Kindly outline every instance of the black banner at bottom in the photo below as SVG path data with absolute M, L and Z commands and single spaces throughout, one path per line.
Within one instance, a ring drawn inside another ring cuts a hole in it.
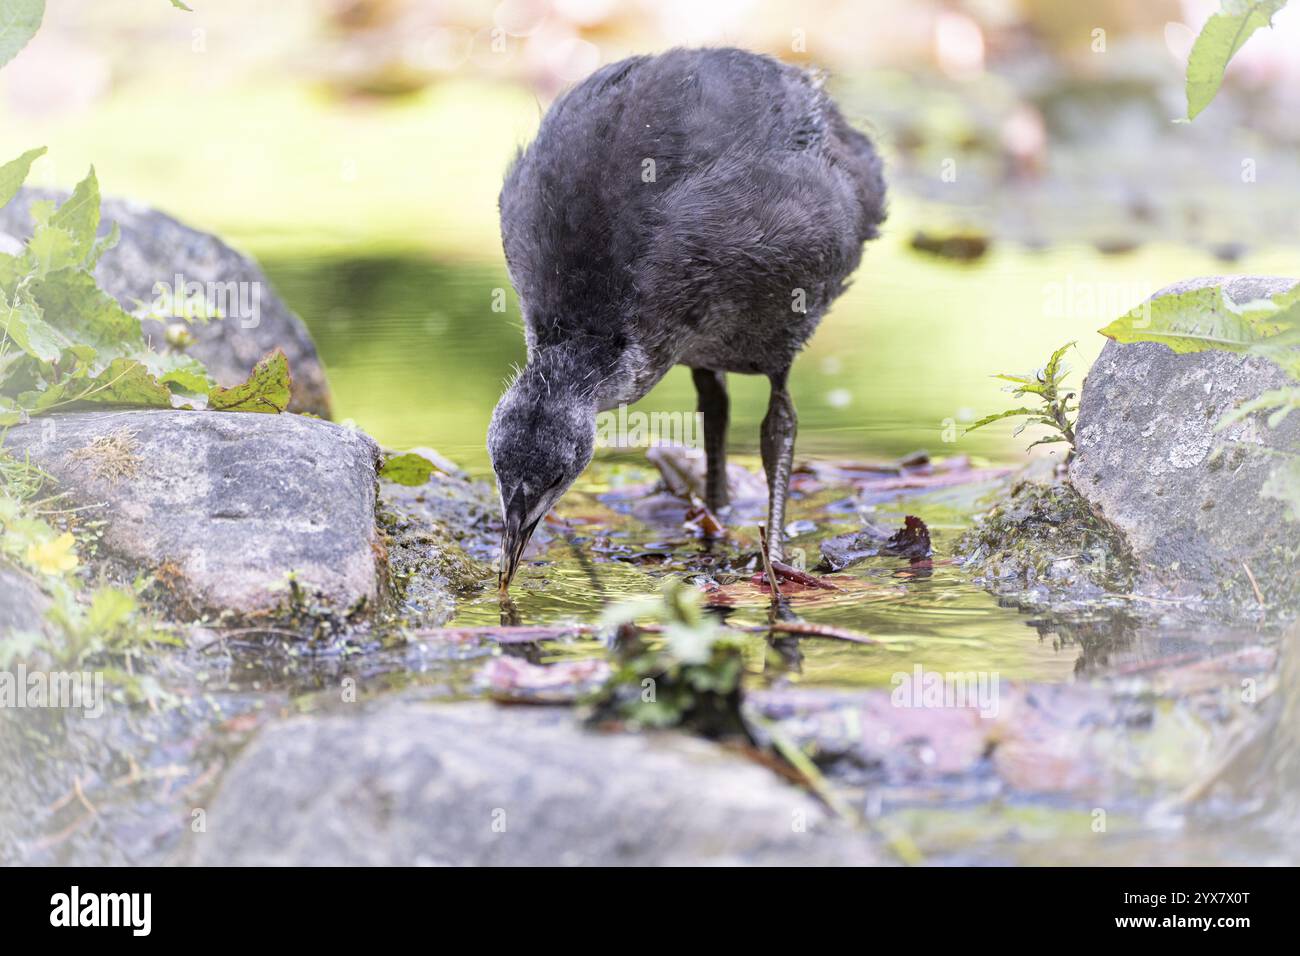
M 674 916 L 681 920 L 683 944 L 708 935 L 713 922 L 718 935 L 734 942 L 751 926 L 762 936 L 769 921 L 825 927 L 857 925 L 922 927 L 926 943 L 969 938 L 974 928 L 1037 931 L 1075 939 L 1105 937 L 1187 938 L 1191 933 L 1228 942 L 1258 930 L 1283 930 L 1294 915 L 1293 874 L 1281 869 L 1139 869 L 683 870 L 461 870 L 43 869 L 7 871 L 0 894 L 0 924 L 9 943 L 36 935 L 51 940 L 76 934 L 77 941 L 260 942 L 281 937 L 296 944 L 365 942 L 397 932 L 465 931 L 499 943 L 504 933 L 531 944 L 589 940 L 602 923 L 631 932 L 652 924 L 662 946 L 670 943 Z

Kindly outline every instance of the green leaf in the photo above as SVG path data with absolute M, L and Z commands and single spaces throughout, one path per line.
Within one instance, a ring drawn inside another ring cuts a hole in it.
M 73 193 L 49 219 L 49 226 L 66 230 L 71 236 L 82 256 L 88 255 L 94 246 L 100 220 L 100 193 L 94 169 L 92 166 L 89 173 L 76 187 Z
M 258 362 L 247 382 L 230 389 L 218 388 L 201 361 L 176 349 L 153 350 L 139 318 L 125 311 L 119 303 L 98 286 L 92 271 L 101 256 L 117 242 L 121 233 L 116 225 L 101 239 L 100 189 L 93 167 L 64 204 L 57 208 L 47 200 L 29 204 L 35 231 L 22 256 L 0 255 L 0 384 L 5 402 L 0 407 L 0 425 L 7 425 L 51 409 L 78 402 L 190 408 L 210 407 L 234 411 L 279 411 L 288 405 L 292 386 L 286 357 L 278 351 Z M 0 182 L 6 200 L 16 194 L 42 148 L 0 168 Z
M 1049 391 L 1049 386 L 1042 383 L 1029 382 L 1021 384 L 1017 384 L 1015 388 L 1005 389 L 1014 396 L 1018 397 L 1029 394 L 1037 395 L 1046 399 Z M 1011 381 L 1017 381 L 1018 377 L 1001 375 L 993 377 Z
M 85 261 L 85 269 L 93 272 L 103 254 L 117 246 L 121 238 L 121 231 L 118 223 L 113 221 L 109 234 L 105 237 L 96 239 Z
M 7 427 L 25 422 L 27 416 L 23 409 L 19 408 L 13 400 L 0 394 L 0 427 Z
M 51 199 L 35 199 L 30 202 L 28 211 L 33 227 L 47 225 L 56 208 L 56 203 Z
M 1268 419 L 1268 427 L 1277 428 L 1285 419 L 1291 411 L 1300 411 L 1300 387 L 1292 387 L 1269 390 L 1246 402 L 1224 416 L 1215 426 L 1215 430 L 1221 430 L 1258 412 L 1274 410 Z
M 275 413 L 284 411 L 290 401 L 291 381 L 287 359 L 282 350 L 276 349 L 258 362 L 252 371 L 247 381 L 232 388 L 213 388 L 209 394 L 209 407 L 215 410 Z
M 1261 314 L 1253 312 L 1249 315 L 1259 315 L 1259 322 L 1272 333 L 1269 337 L 1268 344 L 1275 346 L 1300 346 L 1300 302 L 1287 301 L 1300 289 L 1299 285 L 1296 290 L 1279 295 L 1273 302 L 1278 308 Z
M 82 270 L 65 270 L 32 285 L 32 294 L 51 323 L 72 341 L 94 348 L 99 356 L 99 365 L 91 370 L 96 374 L 114 357 L 134 356 L 147 351 L 148 345 L 138 319 L 123 310 L 117 301 L 98 288 L 92 275 Z
M 180 0 L 169 0 L 174 8 L 187 12 L 193 12 L 193 10 Z
M 150 407 L 172 407 L 172 397 L 170 391 L 155 378 L 143 364 L 135 359 L 113 359 L 105 371 L 91 380 L 91 387 L 77 394 L 77 400 L 100 403 L 134 405 Z
M 1070 348 L 1075 347 L 1076 342 L 1072 341 L 1057 349 L 1051 356 L 1043 373 L 1043 379 L 1048 382 L 1055 382 L 1058 378 L 1061 372 L 1061 362 L 1064 356 Z
M 1008 418 L 1020 416 L 1038 416 L 1041 410 L 1022 407 L 1011 409 L 998 413 L 990 415 L 980 419 L 966 429 L 965 433 L 983 427 L 996 421 Z
M 44 0 L 0 0 L 0 68 L 12 60 L 26 45 L 36 33 L 42 21 L 45 7 Z
M 29 242 L 27 248 L 27 260 L 36 278 L 43 279 L 51 273 L 67 268 L 80 265 L 84 257 L 76 242 L 67 230 L 51 226 L 39 227 Z
M 67 397 L 70 380 L 47 385 L 44 389 L 27 392 L 19 395 L 16 403 L 30 414 L 37 414 L 63 402 Z
M 1038 439 L 1027 446 L 1027 449 L 1040 445 L 1064 442 L 1068 443 L 1068 439 L 1061 435 L 1049 436 Z
M 200 405 L 206 405 L 208 394 L 216 385 L 202 363 L 190 356 L 177 353 L 161 353 L 147 351 L 140 353 L 137 357 L 149 370 L 159 382 L 187 395 L 201 399 Z
M 8 338 L 27 354 L 41 362 L 53 362 L 59 359 L 64 349 L 71 345 L 70 341 L 44 320 L 39 309 L 35 304 L 20 297 L 11 305 L 6 304 L 0 295 L 0 341 Z
M 86 616 L 86 625 L 89 632 L 96 635 L 104 635 L 112 632 L 127 622 L 137 610 L 137 603 L 133 595 L 122 589 L 105 586 L 95 591 Z
M 380 478 L 407 486 L 418 486 L 426 483 L 433 472 L 439 470 L 431 461 L 413 452 L 389 458 L 384 464 L 379 473 Z
M 46 153 L 46 147 L 41 147 L 27 152 L 18 158 L 0 167 L 0 208 L 8 204 L 17 193 L 25 181 L 29 173 L 31 164 Z M 2 44 L 4 9 L 0 6 L 0 44 Z M 0 0 L 0 5 L 7 4 L 8 0 Z M 0 59 L 0 66 L 4 60 Z
M 1272 16 L 1286 5 L 1287 0 L 1223 0 L 1220 11 L 1210 17 L 1195 41 L 1188 60 L 1186 83 L 1188 107 L 1187 120 L 1193 119 L 1203 111 L 1215 97 L 1221 85 L 1225 71 L 1231 59 L 1257 29 L 1271 25 Z
M 1245 313 L 1234 310 L 1218 286 L 1162 296 L 1151 301 L 1149 314 L 1143 310 L 1127 313 L 1101 330 L 1101 334 L 1122 343 L 1153 342 L 1163 344 L 1178 353 L 1191 353 L 1216 348 L 1237 352 L 1245 351 L 1263 340 L 1265 336 L 1257 321 L 1258 312 Z

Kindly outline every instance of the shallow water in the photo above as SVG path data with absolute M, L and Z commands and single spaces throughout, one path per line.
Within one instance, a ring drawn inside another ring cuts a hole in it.
M 863 267 L 793 370 L 792 387 L 800 418 L 798 458 L 891 460 L 923 448 L 935 455 L 967 454 L 987 463 L 1019 467 L 1033 432 L 1012 439 L 1010 425 L 962 436 L 963 425 L 1009 401 L 991 374 L 1032 370 L 1055 346 L 1077 339 L 1074 368 L 1085 369 L 1104 343 L 1095 330 L 1175 277 L 1223 270 L 1205 255 L 1171 247 L 1109 257 L 1079 246 L 1032 252 L 1004 246 L 974 265 L 957 265 L 912 254 L 893 236 L 870 248 Z M 518 307 L 503 270 L 492 263 L 451 264 L 412 256 L 364 259 L 270 258 L 266 266 L 279 291 L 309 323 L 329 372 L 339 420 L 351 419 L 390 448 L 432 446 L 479 476 L 490 476 L 482 437 L 511 366 L 525 360 Z M 939 562 L 926 574 L 911 573 L 899 560 L 877 559 L 846 572 L 848 590 L 795 600 L 796 611 L 807 620 L 865 631 L 882 643 L 868 647 L 818 640 L 803 641 L 803 662 L 791 676 L 803 684 L 842 687 L 882 686 L 917 661 L 940 671 L 997 671 L 1003 678 L 1055 682 L 1141 660 L 1193 656 L 1239 646 L 1248 636 L 1172 630 L 1138 632 L 1109 615 L 1082 631 L 1003 606 L 942 559 L 994 489 L 987 484 L 935 492 L 859 510 L 874 522 L 888 526 L 917 513 L 931 526 Z M 596 620 L 607 603 L 653 590 L 664 572 L 709 575 L 719 564 L 740 577 L 737 619 L 758 623 L 766 615 L 764 596 L 744 583 L 751 573 L 756 517 L 732 521 L 734 540 L 719 556 L 672 524 L 639 521 L 618 495 L 620 486 L 638 486 L 654 477 L 641 451 L 607 449 L 563 502 L 548 547 L 534 548 L 514 590 L 519 621 L 535 624 Z M 732 375 L 732 456 L 757 471 L 757 429 L 765 410 L 765 382 Z M 858 527 L 861 514 L 840 501 L 796 500 L 790 520 L 812 520 L 814 529 L 791 542 L 816 563 L 820 538 Z M 691 413 L 696 398 L 685 369 L 676 369 L 632 411 Z M 502 618 L 494 588 L 461 602 L 453 624 L 497 624 Z M 552 656 L 596 653 L 589 643 L 547 649 Z M 1262 258 L 1239 271 L 1277 271 L 1280 262 Z M 759 647 L 754 670 L 766 671 Z

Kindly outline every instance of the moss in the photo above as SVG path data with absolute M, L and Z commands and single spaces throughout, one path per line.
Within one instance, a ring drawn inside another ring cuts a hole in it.
M 995 592 L 1034 605 L 1090 601 L 1131 592 L 1136 579 L 1136 565 L 1121 534 L 1098 516 L 1065 480 L 1017 482 L 1007 499 L 999 503 L 957 542 L 957 552 L 977 582 Z
M 447 528 L 423 515 L 412 515 L 399 508 L 386 507 L 381 503 L 376 513 L 388 559 L 388 581 L 396 614 L 408 624 L 430 626 L 443 623 L 454 611 L 454 595 L 476 592 L 493 578 L 493 571 L 487 564 L 471 557 Z
M 1246 564 L 1234 566 L 1226 562 L 1219 580 L 1218 598 L 1226 608 L 1223 617 L 1227 620 L 1256 620 L 1270 625 L 1286 623 L 1300 617 L 1300 576 L 1295 571 L 1300 565 L 1300 542 L 1292 545 L 1278 544 Z

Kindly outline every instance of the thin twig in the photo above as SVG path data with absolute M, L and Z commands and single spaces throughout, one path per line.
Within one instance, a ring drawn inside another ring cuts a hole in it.
M 863 634 L 831 626 L 801 621 L 776 621 L 760 629 L 803 637 L 819 637 L 873 645 L 880 642 Z M 755 627 L 755 632 L 761 628 Z
M 774 748 L 804 780 L 810 790 L 839 818 L 856 829 L 866 829 L 876 834 L 903 864 L 915 866 L 926 862 L 923 853 L 906 833 L 881 821 L 873 821 L 867 816 L 858 812 L 844 801 L 808 755 L 773 721 L 750 711 L 744 716 L 768 734 Z
M 769 551 L 769 544 L 766 526 L 761 524 L 758 527 L 760 538 L 760 552 L 765 572 L 766 578 L 771 590 L 771 606 L 774 610 L 779 608 L 781 596 L 779 582 L 774 572 L 772 561 Z
M 780 561 L 771 560 L 771 567 L 780 576 L 805 586 L 834 591 L 841 590 L 833 584 Z
M 38 850 L 47 850 L 59 845 L 72 836 L 87 823 L 95 819 L 95 814 L 87 812 L 83 814 L 75 821 L 55 834 L 38 839 L 31 845 Z
M 1266 601 L 1256 580 L 1256 579 L 1247 563 L 1243 560 L 1242 565 L 1248 578 L 1258 602 L 1261 605 L 1265 605 Z
M 99 812 L 95 806 L 89 801 L 84 792 L 81 783 L 80 776 L 74 778 L 74 790 L 77 798 L 84 808 L 92 814 L 98 816 Z
M 864 825 L 864 818 L 843 800 L 808 756 L 772 721 L 755 713 L 746 714 L 746 719 L 757 725 L 771 740 L 774 748 L 788 764 L 798 772 L 809 788 L 833 813 L 851 826 L 860 827 Z
M 593 624 L 571 624 L 546 626 L 503 626 L 487 625 L 428 629 L 413 631 L 413 636 L 433 640 L 458 640 L 489 639 L 501 644 L 535 643 L 575 636 L 593 636 L 601 632 L 601 626 Z M 823 638 L 867 645 L 880 643 L 867 635 L 833 626 L 795 620 L 749 625 L 728 623 L 724 625 L 728 630 L 749 634 L 776 632 L 798 637 Z M 646 633 L 656 634 L 664 632 L 662 626 L 655 624 L 636 624 L 637 629 Z

